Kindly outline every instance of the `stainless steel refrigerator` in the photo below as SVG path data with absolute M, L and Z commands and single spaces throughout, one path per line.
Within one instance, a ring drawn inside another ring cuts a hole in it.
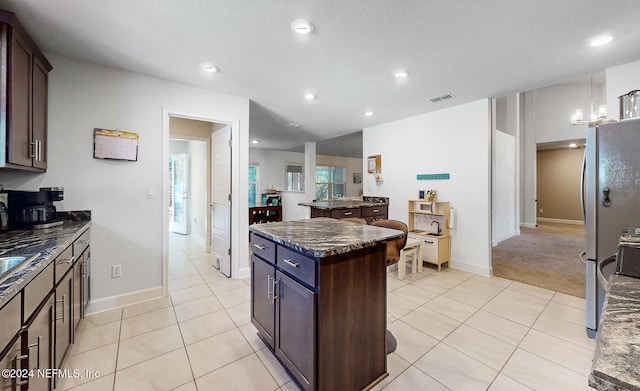
M 621 122 L 588 128 L 583 170 L 582 197 L 586 236 L 586 251 L 581 255 L 586 266 L 586 322 L 587 334 L 593 338 L 597 331 L 606 290 L 603 286 L 606 277 L 615 269 L 615 255 L 619 239 L 623 231 L 640 227 L 640 120 L 628 120 Z M 599 268 L 601 273 L 598 279 Z

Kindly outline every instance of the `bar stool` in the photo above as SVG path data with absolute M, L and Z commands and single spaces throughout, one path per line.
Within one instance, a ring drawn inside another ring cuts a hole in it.
M 414 273 L 418 272 L 418 273 L 422 272 L 422 241 L 417 239 L 407 238 L 406 244 L 402 250 L 401 248 L 400 255 L 398 265 L 398 279 L 403 280 L 406 275 L 406 263 L 408 257 L 411 262 L 411 272 Z

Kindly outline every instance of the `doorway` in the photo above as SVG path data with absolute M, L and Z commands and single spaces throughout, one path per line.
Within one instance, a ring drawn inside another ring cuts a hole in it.
M 228 140 L 222 140 L 226 134 L 230 138 L 232 125 L 205 120 L 188 118 L 169 115 L 169 144 L 166 168 L 167 188 L 167 230 L 170 236 L 168 243 L 168 265 L 165 276 L 165 283 L 170 279 L 179 278 L 184 274 L 177 270 L 181 263 L 172 262 L 172 255 L 184 250 L 192 261 L 197 259 L 199 267 L 218 271 L 230 278 L 230 264 L 231 218 L 229 197 L 231 181 L 231 153 Z M 228 192 L 223 195 L 219 190 L 220 184 L 227 184 L 223 187 Z M 218 213 L 226 206 L 227 213 Z M 219 150 L 226 150 L 222 157 Z M 189 247 L 184 249 L 187 242 Z M 226 257 L 219 256 L 224 253 Z

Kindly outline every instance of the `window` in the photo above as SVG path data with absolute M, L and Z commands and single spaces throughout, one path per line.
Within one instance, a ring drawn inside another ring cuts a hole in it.
M 248 188 L 249 190 L 248 195 L 248 199 L 249 205 L 256 205 L 257 198 L 258 180 L 258 164 L 250 163 L 249 167 L 248 176 L 248 180 L 249 184 Z
M 304 186 L 303 165 L 296 163 L 286 163 L 285 166 L 286 175 L 287 191 L 304 191 Z
M 325 200 L 345 196 L 346 188 L 346 184 L 345 180 L 346 176 L 346 168 L 342 167 L 322 166 L 316 166 L 316 199 L 321 200 Z

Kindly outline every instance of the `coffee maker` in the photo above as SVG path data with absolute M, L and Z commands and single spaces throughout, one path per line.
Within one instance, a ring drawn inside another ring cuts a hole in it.
M 16 228 L 28 226 L 35 228 L 46 228 L 62 224 L 62 221 L 56 221 L 56 209 L 52 202 L 63 200 L 64 189 L 61 187 L 48 187 L 41 188 L 37 191 L 29 191 L 7 190 L 3 192 L 7 194 L 7 208 L 10 228 Z

